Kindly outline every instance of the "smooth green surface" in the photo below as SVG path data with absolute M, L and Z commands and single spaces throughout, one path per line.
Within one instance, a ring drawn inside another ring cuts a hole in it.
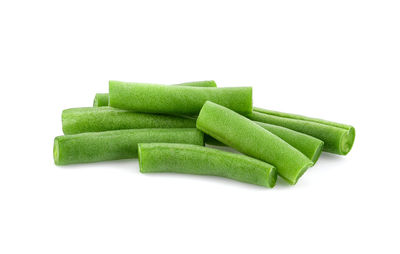
M 109 81 L 109 102 L 112 107 L 130 110 L 137 112 L 194 115 L 199 113 L 200 109 L 207 100 L 217 103 L 233 110 L 241 114 L 248 114 L 252 112 L 252 87 L 232 87 L 220 88 L 177 86 L 170 86 L 151 84 L 131 83 L 116 81 Z
M 323 148 L 324 142 L 316 138 L 309 135 L 286 128 L 280 126 L 254 121 L 254 122 L 262 127 L 267 130 L 276 135 L 301 152 L 309 158 L 315 164 L 319 157 L 321 153 Z M 205 135 L 205 143 L 209 145 L 224 146 L 224 144 L 208 135 Z
M 346 155 L 351 149 L 353 145 L 355 137 L 355 130 L 353 126 L 328 121 L 324 120 L 297 115 L 266 110 L 255 107 L 253 112 L 247 116 L 252 120 L 280 126 L 304 133 L 324 141 L 324 146 L 323 150 L 327 152 L 343 155 Z
M 54 146 L 53 151 L 54 161 L 56 165 L 63 165 L 79 163 L 85 163 L 112 160 L 124 159 L 137 157 L 137 147 L 138 143 L 164 142 L 165 143 L 186 143 L 200 145 L 204 145 L 203 133 L 196 129 L 192 128 L 180 128 L 178 129 L 146 129 L 122 130 L 76 134 L 74 135 L 59 136 L 54 139 Z
M 277 168 L 279 175 L 285 179 L 291 184 L 295 184 L 304 172 L 314 163 L 302 153 L 277 136 L 250 120 L 220 105 L 210 102 L 206 102 L 201 110 L 196 123 L 197 128 L 225 144 L 234 148 L 243 153 L 271 164 Z
M 202 87 L 216 87 L 216 85 L 215 81 L 211 80 L 207 81 L 198 81 L 182 83 L 178 84 L 174 84 L 174 85 L 179 86 L 183 86 Z M 94 100 L 93 106 L 95 107 L 108 106 L 109 104 L 109 94 L 107 93 L 97 93 Z
M 62 126 L 64 134 L 74 134 L 86 132 L 95 132 L 112 130 L 129 129 L 152 128 L 195 128 L 196 124 L 194 119 L 176 116 L 154 114 L 138 113 L 107 107 L 88 107 L 86 108 L 75 108 L 64 110 L 62 113 Z
M 169 144 L 161 143 L 143 144 L 139 144 L 139 160 L 140 170 L 142 173 L 157 172 L 171 172 L 192 174 L 220 176 L 243 182 L 254 184 L 267 187 L 274 187 L 277 175 L 275 167 L 259 160 L 240 154 L 236 154 L 219 150 L 195 145 L 181 144 Z
M 108 104 L 109 98 L 108 93 L 96 93 L 93 104 L 94 107 L 99 107 L 108 106 Z

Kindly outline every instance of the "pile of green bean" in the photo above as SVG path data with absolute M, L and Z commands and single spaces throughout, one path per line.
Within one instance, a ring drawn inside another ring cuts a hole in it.
M 141 173 L 158 172 L 170 172 L 190 174 L 219 176 L 271 188 L 275 186 L 278 175 L 294 186 L 305 172 L 316 163 L 322 151 L 342 155 L 349 153 L 353 145 L 355 137 L 355 130 L 353 126 L 309 117 L 253 107 L 251 87 L 217 87 L 215 81 L 200 81 L 169 85 L 109 81 L 109 93 L 96 93 L 92 107 L 66 109 L 62 113 L 62 128 L 65 135 L 54 138 L 53 154 L 55 165 L 62 165 L 134 158 L 139 158 L 139 165 Z M 220 150 L 218 146 L 228 146 L 241 153 L 236 153 Z

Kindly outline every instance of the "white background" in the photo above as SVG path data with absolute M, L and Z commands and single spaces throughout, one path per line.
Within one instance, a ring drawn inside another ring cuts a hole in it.
M 0 5 L 0 77 L 1 91 L 0 158 L 0 253 L 399 253 L 400 217 L 399 115 L 400 55 L 400 10 L 398 1 L 166 1 L 64 1 L 2 1 Z M 140 174 L 137 160 L 130 160 L 61 167 L 54 166 L 52 154 L 54 136 L 61 135 L 61 113 L 63 109 L 91 105 L 95 92 L 107 92 L 109 79 L 170 84 L 188 81 L 214 79 L 219 86 L 253 86 L 255 106 L 312 116 L 354 125 L 358 134 L 353 149 L 346 157 L 323 153 L 317 164 L 304 175 L 296 186 L 289 186 L 280 180 L 273 190 L 220 178 L 170 174 Z

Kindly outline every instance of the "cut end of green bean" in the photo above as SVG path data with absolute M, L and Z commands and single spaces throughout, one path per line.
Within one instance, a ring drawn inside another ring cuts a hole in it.
M 142 156 L 141 153 L 141 143 L 138 143 L 138 156 L 139 166 L 139 170 L 142 174 L 143 173 L 142 170 L 143 166 L 142 168 L 141 161 L 142 163 L 141 156 Z
M 305 165 L 301 168 L 297 170 L 295 175 L 290 178 L 283 176 L 285 175 L 280 174 L 278 175 L 287 181 L 290 185 L 296 185 L 296 184 L 300 178 L 308 169 L 314 165 L 315 164 L 311 162 Z
M 209 80 L 208 82 L 210 85 L 210 87 L 217 87 L 216 82 L 213 80 Z
M 323 143 L 322 141 L 316 149 L 315 152 L 312 157 L 313 158 L 310 158 L 313 163 L 315 164 L 319 158 L 323 150 L 324 145 L 324 141 Z
M 298 181 L 301 176 L 311 167 L 315 164 L 311 162 L 310 163 L 306 165 L 301 169 L 299 170 L 297 175 L 295 179 L 293 179 L 295 180 L 290 183 L 293 185 L 295 185 Z
M 281 138 L 254 122 L 238 114 L 227 108 L 209 101 L 207 101 L 204 105 L 200 112 L 196 122 L 196 127 L 219 141 L 245 154 L 266 162 L 270 163 L 276 167 L 279 175 L 286 179 L 290 184 L 295 184 L 300 176 L 310 167 L 314 164 L 308 157 L 285 141 Z M 319 144 L 323 142 L 317 140 Z
M 108 93 L 96 93 L 93 104 L 93 107 L 99 107 L 108 106 L 108 103 L 109 97 Z
M 274 167 L 270 169 L 268 175 L 269 175 L 268 180 L 268 185 L 271 189 L 272 188 L 276 185 L 276 182 L 278 174 L 277 169 Z
M 355 130 L 353 126 L 349 125 L 306 116 L 269 110 L 255 107 L 254 106 L 252 114 L 248 115 L 250 119 L 262 122 L 281 126 L 316 137 L 324 142 L 324 146 L 323 151 L 324 151 L 341 155 L 346 155 L 352 148 L 355 138 Z
M 53 155 L 54 161 L 56 165 L 60 165 L 59 162 L 59 143 L 57 138 L 55 138 L 54 141 L 53 151 Z
M 348 130 L 348 132 L 343 135 L 340 142 L 341 143 L 340 147 L 340 151 L 342 155 L 345 155 L 349 153 L 354 143 L 355 137 L 355 129 L 356 128 L 352 127 Z

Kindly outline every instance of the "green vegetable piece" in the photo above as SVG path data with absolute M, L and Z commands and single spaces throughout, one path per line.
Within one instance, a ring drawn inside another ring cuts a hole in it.
M 309 135 L 286 128 L 280 126 L 258 122 L 254 121 L 254 122 L 270 132 L 275 135 L 279 137 L 298 150 L 308 157 L 315 164 L 319 157 L 321 153 L 323 148 L 324 142 L 316 138 Z M 205 135 L 205 143 L 211 145 L 223 146 L 224 144 L 213 138 L 208 135 Z
M 241 114 L 249 114 L 252 110 L 252 87 L 233 87 L 221 88 L 174 86 L 169 86 L 152 84 L 130 83 L 115 81 L 109 81 L 109 103 L 112 107 L 130 110 L 137 112 L 174 114 L 191 115 L 198 114 L 204 103 L 209 100 L 227 107 Z
M 239 181 L 267 187 L 274 187 L 276 182 L 277 173 L 275 167 L 259 160 L 240 154 L 236 154 L 215 149 L 199 146 L 187 144 L 173 144 L 157 143 L 147 144 L 141 143 L 138 148 L 139 152 L 139 164 L 141 173 L 160 172 L 171 172 L 204 175 L 209 175 L 225 177 Z
M 258 108 L 254 108 L 254 111 L 249 115 L 247 117 L 253 120 L 270 124 L 277 125 L 310 135 L 323 141 L 324 143 L 324 151 L 341 155 L 345 155 L 350 152 L 355 140 L 355 128 L 352 126 L 328 121 L 320 119 L 313 118 L 297 115 L 267 110 Z
M 96 93 L 93 104 L 93 107 L 99 107 L 108 106 L 108 104 L 109 98 L 108 93 Z
M 94 100 L 93 107 L 109 106 L 109 94 L 107 93 L 97 93 Z M 209 80 L 211 81 L 202 81 L 188 82 L 179 84 L 175 84 L 175 85 L 180 86 L 184 86 L 203 87 L 216 87 L 216 85 L 215 81 Z
M 196 129 L 192 128 L 186 128 L 174 129 L 145 129 L 123 130 L 100 132 L 84 133 L 72 135 L 59 136 L 54 139 L 54 146 L 53 151 L 54 161 L 56 165 L 63 165 L 79 163 L 84 163 L 133 158 L 137 158 L 137 145 L 144 142 L 149 143 L 154 142 L 177 143 L 186 143 L 199 145 L 203 145 L 204 141 L 203 137 L 203 133 Z
M 312 136 L 299 132 L 290 129 L 275 125 L 258 122 L 254 122 L 256 123 L 273 134 L 279 137 L 298 150 L 308 157 L 315 164 L 319 157 L 322 151 L 324 144 L 324 142 Z
M 107 107 L 87 107 L 85 108 L 75 108 L 67 109 L 62 112 L 62 126 L 64 134 L 74 134 L 86 132 L 95 132 L 112 130 L 127 129 L 154 128 L 195 128 L 195 120 L 190 118 L 175 116 L 154 114 L 138 113 Z
M 201 110 L 196 123 L 197 128 L 210 135 L 225 144 L 234 148 L 243 153 L 271 164 L 276 167 L 279 175 L 285 179 L 291 184 L 295 184 L 307 169 L 313 165 L 313 162 L 302 153 L 277 136 L 250 120 L 220 105 L 210 102 L 206 102 Z

